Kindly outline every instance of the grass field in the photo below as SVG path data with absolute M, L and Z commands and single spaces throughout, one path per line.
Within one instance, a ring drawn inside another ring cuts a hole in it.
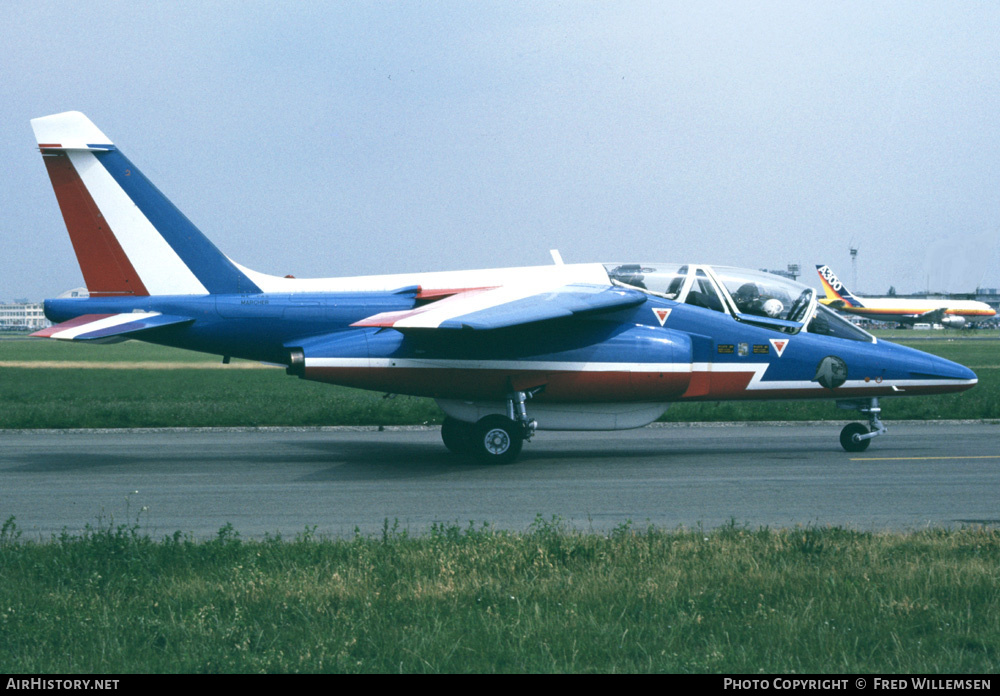
M 412 537 L 387 521 L 382 536 L 322 540 L 307 529 L 293 539 L 244 540 L 228 525 L 210 542 L 198 542 L 179 534 L 154 541 L 135 523 L 97 526 L 40 542 L 23 540 L 13 518 L 0 528 L 0 670 L 7 673 L 436 672 L 960 673 L 991 674 L 1000 660 L 1000 530 L 977 528 L 877 534 L 835 528 L 680 530 L 640 529 L 627 522 L 609 535 L 585 533 L 541 517 L 523 533 L 441 524 Z M 42 341 L 0 341 L 0 428 L 437 423 L 441 414 L 431 400 L 380 395 L 305 382 L 274 368 L 252 369 L 218 365 L 216 358 L 132 342 L 109 346 L 78 346 Z M 915 346 L 973 366 L 981 385 L 965 394 L 935 398 L 886 400 L 887 418 L 1000 418 L 997 346 L 993 341 L 921 341 Z M 671 420 L 846 418 L 832 403 L 779 402 L 742 404 L 682 404 L 667 412 Z
M 444 416 L 432 400 L 413 397 L 384 398 L 382 394 L 314 383 L 286 376 L 282 369 L 238 361 L 225 367 L 217 357 L 133 341 L 110 345 L 80 345 L 33 339 L 0 341 L 0 428 L 156 427 L 382 425 L 440 423 Z M 973 367 L 981 381 L 975 389 L 958 395 L 884 400 L 884 419 L 1000 419 L 1000 341 L 960 341 L 943 339 L 914 341 L 915 347 Z M 744 420 L 851 420 L 854 414 L 840 410 L 830 401 L 718 402 L 675 404 L 662 419 L 671 422 Z
M 133 526 L 107 527 L 42 543 L 22 542 L 11 519 L 0 535 L 0 670 L 8 673 L 255 672 L 476 672 L 993 673 L 1000 658 L 1000 531 L 979 529 L 877 535 L 840 529 L 748 530 L 733 526 L 712 532 L 637 529 L 626 523 L 609 535 L 581 534 L 540 518 L 523 534 L 437 524 L 423 536 L 410 538 L 387 523 L 382 538 L 314 539 L 307 529 L 294 540 L 243 541 L 227 526 L 210 542 L 196 543 L 177 535 L 155 543 Z

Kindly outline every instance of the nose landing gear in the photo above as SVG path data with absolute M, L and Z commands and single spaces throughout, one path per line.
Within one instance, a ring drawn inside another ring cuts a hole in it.
M 882 422 L 879 417 L 881 410 L 876 396 L 868 400 L 860 401 L 838 401 L 837 404 L 840 408 L 857 410 L 868 416 L 869 426 L 859 423 L 850 423 L 842 429 L 840 436 L 840 442 L 844 450 L 850 452 L 861 452 L 867 449 L 872 438 L 882 435 L 887 432 L 887 428 Z

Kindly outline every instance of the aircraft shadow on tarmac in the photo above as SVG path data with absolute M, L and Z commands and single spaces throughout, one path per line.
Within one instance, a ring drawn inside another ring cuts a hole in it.
M 145 461 L 132 456 L 124 455 L 112 455 L 102 452 L 89 452 L 81 451 L 70 454 L 34 453 L 17 455 L 7 458 L 7 462 L 0 467 L 0 472 L 39 473 L 55 473 L 64 472 L 68 473 L 80 470 L 95 470 L 105 468 L 128 466 L 132 465 L 141 466 Z
M 328 469 L 302 477 L 298 480 L 366 480 L 420 477 L 465 470 L 481 470 L 491 467 L 474 460 L 465 460 L 453 455 L 440 445 L 415 443 L 376 443 L 368 441 L 336 441 L 312 440 L 307 442 L 295 441 L 285 443 L 285 449 L 280 453 L 263 449 L 234 452 L 228 447 L 201 447 L 196 453 L 186 450 L 158 450 L 146 456 L 129 453 L 113 453 L 101 448 L 97 451 L 80 450 L 72 452 L 27 452 L 8 456 L 0 466 L 0 473 L 68 473 L 114 469 L 133 470 L 177 467 L 179 475 L 193 467 L 244 466 L 258 468 L 262 466 L 299 468 L 303 465 L 333 465 Z
M 499 466 L 452 454 L 440 442 L 374 441 L 369 437 L 328 439 L 321 437 L 280 441 L 278 450 L 268 447 L 234 449 L 230 446 L 187 448 L 158 448 L 147 455 L 107 451 L 41 452 L 35 451 L 16 454 L 0 465 L 0 472 L 51 473 L 156 467 L 176 468 L 179 475 L 196 468 L 209 467 L 289 468 L 300 474 L 303 466 L 317 466 L 322 468 L 296 477 L 299 481 L 369 481 L 423 478 L 449 474 L 489 472 L 491 476 L 527 472 L 552 466 L 590 465 L 605 460 L 610 463 L 649 460 L 657 465 L 670 466 L 683 459 L 715 464 L 744 460 L 751 451 L 755 459 L 777 461 L 803 461 L 818 453 L 840 452 L 834 447 L 804 445 L 802 438 L 769 440 L 762 447 L 759 440 L 751 446 L 742 437 L 724 442 L 709 436 L 690 437 L 686 434 L 644 439 L 638 442 L 614 441 L 610 443 L 594 440 L 567 445 L 566 441 L 537 439 L 515 463 Z
M 678 447 L 675 439 L 665 439 L 661 441 L 649 441 L 636 446 L 598 447 L 589 446 L 570 449 L 557 449 L 540 443 L 524 450 L 519 461 L 504 465 L 494 465 L 452 454 L 436 443 L 373 443 L 369 441 L 348 441 L 326 442 L 318 440 L 295 444 L 315 451 L 318 456 L 297 457 L 295 461 L 327 462 L 334 466 L 300 477 L 301 481 L 361 481 L 421 478 L 460 472 L 511 472 L 521 476 L 524 472 L 556 465 L 563 467 L 605 460 L 651 460 L 666 467 L 681 457 L 704 457 L 707 462 L 719 463 L 747 453 L 737 442 L 731 447 L 706 442 L 704 447 L 692 446 Z M 773 460 L 801 460 L 804 456 L 800 447 L 775 442 L 772 449 L 756 451 L 760 456 Z

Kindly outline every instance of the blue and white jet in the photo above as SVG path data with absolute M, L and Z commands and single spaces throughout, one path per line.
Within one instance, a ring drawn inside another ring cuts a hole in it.
M 814 289 L 764 272 L 708 265 L 668 263 L 560 263 L 545 266 L 318 279 L 280 277 L 253 271 L 228 258 L 162 194 L 85 115 L 68 111 L 31 122 L 89 292 L 89 298 L 46 300 L 45 313 L 56 325 L 34 334 L 52 339 L 100 343 L 130 339 L 288 366 L 287 373 L 304 379 L 435 399 L 446 415 L 442 429 L 444 444 L 455 453 L 497 463 L 512 461 L 537 430 L 611 430 L 641 427 L 659 418 L 671 403 L 684 401 L 832 399 L 867 416 L 868 423 L 847 424 L 839 438 L 846 451 L 861 451 L 886 430 L 880 418 L 879 398 L 964 391 L 978 383 L 975 373 L 960 364 L 872 337 L 818 302 Z

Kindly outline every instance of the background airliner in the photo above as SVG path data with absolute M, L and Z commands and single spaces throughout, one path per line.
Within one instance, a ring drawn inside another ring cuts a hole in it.
M 945 327 L 959 329 L 964 327 L 970 322 L 982 321 L 996 316 L 996 311 L 984 302 L 968 300 L 936 299 L 918 299 L 891 297 L 870 297 L 864 298 L 850 292 L 827 265 L 816 265 L 826 297 L 819 300 L 824 304 L 840 311 L 879 320 L 911 324 L 921 322 L 941 324 Z

